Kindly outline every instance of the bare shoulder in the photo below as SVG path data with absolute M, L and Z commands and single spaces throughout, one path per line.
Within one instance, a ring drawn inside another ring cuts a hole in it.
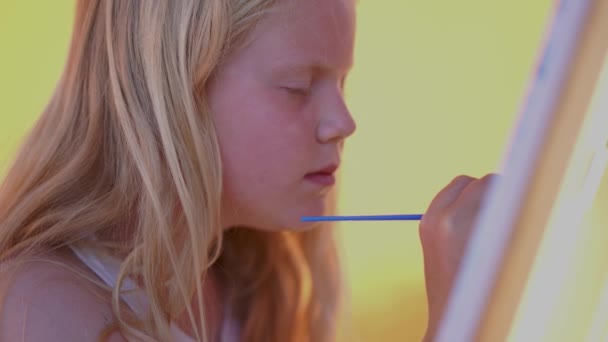
M 111 308 L 109 294 L 89 284 L 75 271 L 79 266 L 66 255 L 50 254 L 25 260 L 17 265 L 0 265 L 0 341 L 96 341 L 105 328 L 115 321 Z M 122 341 L 115 333 L 110 341 Z

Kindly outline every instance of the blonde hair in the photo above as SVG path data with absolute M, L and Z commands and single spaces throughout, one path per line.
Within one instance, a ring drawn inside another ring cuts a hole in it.
M 24 144 L 0 189 L 0 262 L 60 248 L 91 237 L 123 260 L 118 284 L 112 290 L 112 305 L 118 328 L 126 337 L 170 341 L 169 322 L 186 309 L 197 341 L 207 341 L 202 297 L 202 279 L 211 265 L 218 265 L 227 272 L 234 290 L 232 305 L 242 328 L 242 341 L 330 341 L 334 338 L 340 286 L 337 254 L 331 230 L 320 228 L 302 232 L 268 232 L 240 229 L 223 232 L 219 223 L 222 177 L 219 146 L 208 111 L 205 87 L 226 54 L 244 44 L 248 34 L 263 15 L 274 5 L 273 0 L 184 0 L 162 1 L 106 0 L 78 0 L 70 50 L 63 75 L 51 100 Z M 131 320 L 121 311 L 119 290 L 125 277 L 137 279 L 151 302 L 147 315 Z M 189 301 L 201 297 L 195 309 L 202 318 L 197 322 Z

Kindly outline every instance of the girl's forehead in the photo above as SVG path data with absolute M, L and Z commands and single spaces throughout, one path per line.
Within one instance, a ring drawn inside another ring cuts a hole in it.
M 259 53 L 266 54 L 270 59 L 285 60 L 293 59 L 302 62 L 309 59 L 317 63 L 325 61 L 333 67 L 348 68 L 351 63 L 354 46 L 355 20 L 354 0 L 279 0 L 275 8 L 262 20 L 253 34 L 251 47 Z
M 311 24 L 319 21 L 328 20 L 333 21 L 333 25 L 342 26 L 350 24 L 354 24 L 356 3 L 355 0 L 277 0 L 273 10 L 270 11 L 270 15 L 275 17 L 275 19 L 292 22 L 297 21 Z

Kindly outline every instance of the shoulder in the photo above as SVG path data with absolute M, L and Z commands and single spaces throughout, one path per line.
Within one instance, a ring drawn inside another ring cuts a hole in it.
M 0 341 L 96 341 L 107 326 L 115 322 L 111 307 L 110 295 L 86 281 L 79 274 L 79 266 L 67 256 L 57 253 L 48 254 L 19 261 L 18 265 L 12 262 L 0 266 Z M 120 341 L 119 337 L 114 334 L 111 341 Z

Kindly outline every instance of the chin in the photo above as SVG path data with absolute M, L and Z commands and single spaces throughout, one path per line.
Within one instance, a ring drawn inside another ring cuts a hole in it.
M 298 224 L 293 226 L 287 230 L 294 231 L 307 231 L 312 230 L 318 228 L 322 225 L 320 222 L 298 222 Z
M 316 211 L 315 213 L 298 214 L 290 215 L 287 217 L 276 217 L 273 221 L 266 220 L 263 222 L 258 222 L 244 225 L 252 228 L 265 231 L 273 231 L 277 232 L 284 231 L 288 231 L 301 232 L 311 230 L 320 227 L 322 223 L 316 222 L 302 222 L 301 219 L 302 216 L 314 216 L 325 215 Z
M 320 223 L 316 222 L 301 222 L 300 217 L 298 217 L 297 220 L 286 220 L 279 223 L 278 222 L 274 224 L 264 226 L 267 228 L 262 228 L 263 230 L 270 231 L 288 231 L 301 232 L 311 230 L 320 227 Z
M 279 208 L 270 212 L 270 210 L 264 210 L 265 214 L 258 213 L 254 215 L 242 216 L 232 222 L 231 226 L 246 227 L 253 229 L 272 232 L 273 231 L 308 231 L 322 226 L 322 223 L 316 222 L 302 222 L 301 219 L 304 216 L 318 216 L 327 215 L 327 209 L 324 201 L 317 201 L 314 203 L 307 203 L 307 205 L 295 207 Z

